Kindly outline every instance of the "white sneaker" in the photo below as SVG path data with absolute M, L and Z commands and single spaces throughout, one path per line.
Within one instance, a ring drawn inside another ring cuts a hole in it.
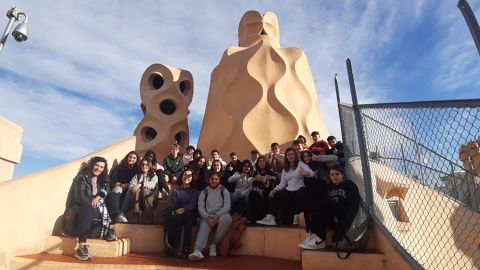
M 305 245 L 314 237 L 314 234 L 310 232 L 307 235 L 307 236 L 304 241 L 299 244 L 298 246 L 302 248 Z
M 326 247 L 326 244 L 324 240 L 314 234 L 313 235 L 313 236 L 309 241 L 304 244 L 303 243 L 299 245 L 300 247 L 304 249 L 313 250 L 322 249 Z
M 128 221 L 123 212 L 122 212 L 117 216 L 116 221 L 118 223 L 128 223 Z
M 256 221 L 257 224 L 268 225 L 273 225 L 271 226 L 277 225 L 275 221 L 275 217 L 273 215 L 269 214 L 267 214 L 263 219 Z
M 299 224 L 299 216 L 300 215 L 296 214 L 293 216 L 293 221 L 292 225 L 294 225 L 298 226 Z
M 188 257 L 189 261 L 198 261 L 204 259 L 203 253 L 198 250 L 194 250 Z
M 209 246 L 209 256 L 213 257 L 217 256 L 216 247 L 216 245 L 213 245 L 213 244 Z

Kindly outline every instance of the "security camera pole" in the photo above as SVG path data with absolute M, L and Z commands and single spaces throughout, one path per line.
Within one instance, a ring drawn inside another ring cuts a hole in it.
M 26 24 L 28 19 L 27 14 L 19 10 L 15 7 L 13 7 L 8 11 L 6 15 L 9 20 L 9 21 L 2 36 L 0 40 L 0 52 L 1 52 L 8 37 L 11 28 L 14 21 L 18 21 L 20 16 L 24 15 L 25 19 L 24 22 L 17 26 L 16 31 L 20 26 L 22 27 L 22 31 L 15 37 L 16 40 L 20 42 L 26 40 L 27 38 L 27 28 Z M 17 36 L 20 35 L 19 37 Z

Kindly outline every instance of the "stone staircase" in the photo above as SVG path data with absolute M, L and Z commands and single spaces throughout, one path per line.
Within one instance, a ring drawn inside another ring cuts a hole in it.
M 377 230 L 369 227 L 369 239 L 366 251 L 353 253 L 346 261 L 338 258 L 330 240 L 332 231 L 327 234 L 327 248 L 319 251 L 301 250 L 297 245 L 307 236 L 303 227 L 284 227 L 280 226 L 270 227 L 251 225 L 244 231 L 241 248 L 231 251 L 232 256 L 221 258 L 210 258 L 198 263 L 191 263 L 185 260 L 173 258 L 165 258 L 160 255 L 163 251 L 163 225 L 117 224 L 116 230 L 118 241 L 109 242 L 102 240 L 88 240 L 89 248 L 94 257 L 92 261 L 82 262 L 72 257 L 76 242 L 75 238 L 66 236 L 48 236 L 45 241 L 44 247 L 41 253 L 14 257 L 10 264 L 11 269 L 155 269 L 273 269 L 327 269 L 331 270 L 344 269 L 387 269 L 386 264 L 387 257 L 377 250 Z

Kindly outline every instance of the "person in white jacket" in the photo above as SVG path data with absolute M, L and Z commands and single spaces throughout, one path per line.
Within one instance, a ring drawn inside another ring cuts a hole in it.
M 299 160 L 298 156 L 294 148 L 288 148 L 285 153 L 284 169 L 282 170 L 280 183 L 269 193 L 270 198 L 275 198 L 276 206 L 281 209 L 281 217 L 283 225 L 298 225 L 298 214 L 304 209 L 305 197 L 305 185 L 303 179 L 305 177 L 313 176 L 315 174 L 308 165 Z M 257 223 L 267 225 L 276 225 L 275 215 L 268 214 L 261 220 L 257 221 Z
M 124 213 L 133 208 L 134 214 L 139 216 L 145 214 L 147 220 L 153 218 L 153 208 L 155 197 L 154 193 L 158 192 L 158 178 L 155 172 L 155 169 L 153 165 L 153 160 L 145 156 L 140 163 L 140 173 L 135 175 L 131 180 L 129 184 L 129 190 L 122 205 L 122 210 L 120 216 L 125 217 Z M 143 204 L 139 202 L 143 200 Z M 143 209 L 140 207 L 143 205 Z

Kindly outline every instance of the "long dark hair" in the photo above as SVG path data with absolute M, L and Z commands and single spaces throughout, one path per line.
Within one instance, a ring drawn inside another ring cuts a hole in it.
M 248 165 L 250 169 L 247 176 L 250 177 L 251 177 L 253 173 L 253 169 L 251 164 L 250 161 L 251 160 L 244 160 L 242 163 L 242 174 L 243 172 L 243 167 L 247 165 Z
M 144 158 L 146 158 L 150 157 L 151 161 L 152 159 L 152 164 L 157 164 L 157 158 L 155 152 L 153 150 L 149 150 L 145 153 Z
M 78 172 L 80 173 L 91 176 L 92 175 L 93 167 L 97 162 L 103 162 L 105 165 L 104 169 L 101 174 L 97 177 L 98 181 L 101 181 L 106 182 L 108 173 L 108 165 L 107 160 L 103 157 L 98 156 L 94 156 L 87 162 L 86 166 L 85 166 Z
M 203 155 L 202 150 L 198 148 L 196 149 L 195 149 L 192 155 L 192 156 L 195 160 L 195 156 L 198 154 L 200 155 L 196 158 L 202 157 Z
M 214 163 L 219 163 L 220 165 L 220 171 L 218 173 L 221 175 L 223 175 L 224 171 L 223 173 L 223 167 L 222 163 L 218 160 L 214 160 L 211 165 L 209 172 L 210 174 L 214 172 L 213 167 Z
M 266 172 L 270 170 L 270 166 L 265 156 L 260 156 L 257 160 L 255 164 L 256 170 L 256 171 L 260 172 L 260 171 L 264 171 Z M 261 159 L 265 161 L 265 166 L 264 170 L 262 170 L 259 166 L 259 160 Z
M 139 167 L 137 175 L 137 180 L 138 178 L 139 180 L 143 173 L 141 169 L 142 164 L 145 160 L 150 166 L 148 173 L 147 171 L 147 175 L 149 178 L 153 177 L 154 174 L 155 176 L 155 169 L 156 169 L 153 165 L 156 163 L 153 163 L 153 159 L 151 157 L 147 156 L 146 156 L 142 158 L 142 159 L 139 163 Z
M 136 155 L 137 159 L 135 165 L 134 163 L 134 167 L 138 167 L 138 164 L 140 160 L 139 154 L 135 151 L 132 151 L 128 152 L 125 156 L 120 162 L 120 166 L 124 167 L 128 167 L 127 161 L 128 163 L 128 157 L 133 154 Z
M 289 172 L 290 170 L 294 170 L 297 168 L 299 161 L 299 159 L 297 153 L 295 149 L 291 147 L 290 147 L 286 149 L 285 153 L 284 168 L 285 172 Z M 289 152 L 291 151 L 294 153 L 295 159 L 293 163 L 294 164 L 290 164 L 287 157 L 288 152 Z
M 304 151 L 302 151 L 300 155 L 300 160 L 305 163 L 306 163 L 305 160 L 305 155 L 308 154 L 309 154 L 311 158 L 313 156 L 311 151 L 307 150 Z

